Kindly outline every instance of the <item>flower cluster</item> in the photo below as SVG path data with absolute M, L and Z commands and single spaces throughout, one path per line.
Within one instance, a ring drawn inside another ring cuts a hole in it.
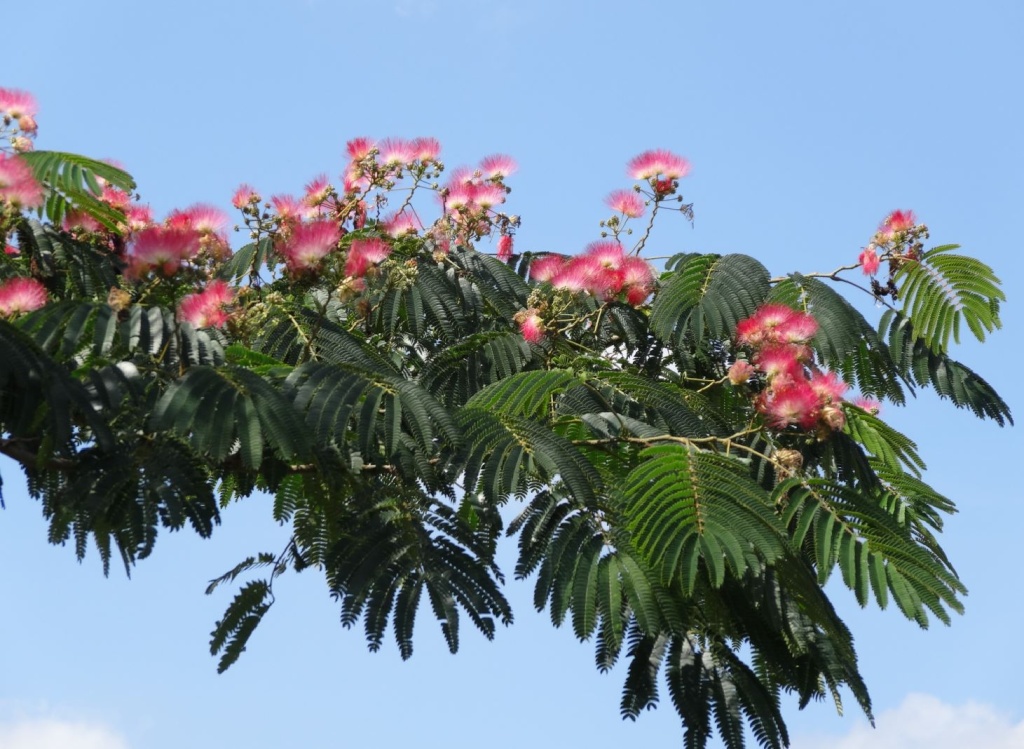
M 189 322 L 196 328 L 215 327 L 221 327 L 226 323 L 229 316 L 226 308 L 234 299 L 235 293 L 223 280 L 214 280 L 201 292 L 188 295 L 183 298 L 179 306 L 179 318 Z
M 678 180 L 686 176 L 690 170 L 690 165 L 687 159 L 665 150 L 648 150 L 633 158 L 627 165 L 628 174 L 634 179 L 647 181 L 653 190 L 657 201 L 675 193 L 679 184 Z
M 639 305 L 652 293 L 654 280 L 651 266 L 644 260 L 638 257 L 626 255 L 621 244 L 614 241 L 598 241 L 590 244 L 581 255 L 570 257 L 553 254 L 540 258 L 531 264 L 530 277 L 537 282 L 548 283 L 555 289 L 578 293 L 590 293 L 602 302 L 621 298 L 631 305 Z
M 849 386 L 834 373 L 818 371 L 813 364 L 813 355 L 809 342 L 817 332 L 818 324 L 811 315 L 780 304 L 764 304 L 754 315 L 738 323 L 736 332 L 737 342 L 752 349 L 752 363 L 741 359 L 733 364 L 728 373 L 729 380 L 735 385 L 742 385 L 758 372 L 764 376 L 767 387 L 759 393 L 754 402 L 755 407 L 770 428 L 782 430 L 792 426 L 805 431 L 818 429 L 824 432 L 843 428 L 845 415 L 842 409 L 843 396 Z
M 47 301 L 47 295 L 45 287 L 38 281 L 32 278 L 16 277 L 7 280 L 0 285 L 0 315 L 8 317 L 21 313 L 33 311 L 44 306 Z
M 858 264 L 866 275 L 874 276 L 878 273 L 882 260 L 888 260 L 891 270 L 897 270 L 902 262 L 919 260 L 923 247 L 923 239 L 928 236 L 927 226 L 918 223 L 915 214 L 909 210 L 893 210 L 882 222 L 869 243 L 858 256 Z M 894 289 L 883 289 L 879 286 L 873 286 L 874 292 L 879 295 L 893 293 Z
M 37 107 L 36 101 L 30 93 L 17 90 L 0 88 L 0 122 L 4 131 L 10 129 L 9 140 L 12 150 L 16 152 L 23 152 L 33 150 L 32 138 L 36 135 L 38 128 L 36 121 Z
M 43 188 L 36 180 L 28 163 L 19 156 L 10 156 L 0 152 L 0 208 L 15 212 L 19 212 L 24 209 L 31 209 L 39 207 L 43 202 Z

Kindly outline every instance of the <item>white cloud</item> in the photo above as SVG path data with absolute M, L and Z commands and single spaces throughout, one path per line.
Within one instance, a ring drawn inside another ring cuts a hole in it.
M 988 749 L 1024 749 L 1024 720 L 1015 723 L 1009 715 L 1000 712 L 989 705 L 973 702 L 960 705 L 950 705 L 932 696 L 923 694 L 909 694 L 898 708 L 882 712 L 876 719 L 877 728 L 873 729 L 868 724 L 860 724 L 845 736 L 815 736 L 795 737 L 792 744 L 793 749 L 963 749 L 968 746 Z
M 8 723 L 0 723 L 0 749 L 128 749 L 128 744 L 124 738 L 112 730 L 99 724 L 56 719 L 39 718 L 13 721 Z

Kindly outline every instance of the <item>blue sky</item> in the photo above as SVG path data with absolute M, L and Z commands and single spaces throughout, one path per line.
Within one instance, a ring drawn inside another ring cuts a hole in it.
M 984 346 L 967 341 L 955 355 L 988 379 L 1022 416 L 1018 348 L 1024 326 L 1019 218 L 1024 189 L 1023 5 L 1016 2 L 952 2 L 735 3 L 479 0 L 91 2 L 52 0 L 6 28 L 1 86 L 31 90 L 40 102 L 38 147 L 120 159 L 157 215 L 201 200 L 227 207 L 234 187 L 245 180 L 266 193 L 297 192 L 313 175 L 342 170 L 344 142 L 353 136 L 436 136 L 450 167 L 501 151 L 519 160 L 508 208 L 524 217 L 516 247 L 573 253 L 598 236 L 605 194 L 628 184 L 623 164 L 642 149 L 667 147 L 694 163 L 682 191 L 695 205 L 696 223 L 665 221 L 648 246 L 655 255 L 700 251 L 751 253 L 776 272 L 828 270 L 853 261 L 881 219 L 893 208 L 911 208 L 930 226 L 934 243 L 956 242 L 997 269 L 1009 297 L 1001 329 Z M 361 632 L 343 630 L 321 580 L 312 571 L 281 580 L 277 604 L 236 666 L 220 677 L 207 650 L 208 633 L 231 595 L 203 596 L 206 582 L 252 552 L 279 549 L 285 537 L 259 496 L 228 509 L 212 541 L 167 534 L 128 581 L 118 569 L 105 579 L 95 553 L 78 565 L 72 549 L 48 546 L 39 506 L 27 497 L 17 467 L 0 461 L 6 507 L 0 514 L 0 749 L 166 749 L 172 747 L 468 747 L 675 745 L 682 734 L 669 703 L 632 725 L 617 716 L 622 670 L 602 676 L 594 669 L 592 649 L 532 610 L 531 583 L 509 582 L 517 622 L 491 642 L 467 635 L 460 655 L 449 657 L 439 633 L 422 621 L 413 659 L 403 664 L 390 641 L 380 654 L 367 654 Z M 853 631 L 880 719 L 878 731 L 867 733 L 851 699 L 844 719 L 828 704 L 785 706 L 796 748 L 929 747 L 1024 747 L 1023 654 L 1015 642 L 1023 612 L 1018 558 L 1024 509 L 1016 468 L 1024 454 L 1020 428 L 1000 429 L 924 394 L 906 408 L 882 414 L 918 441 L 932 484 L 957 501 L 961 512 L 949 520 L 943 544 L 970 590 L 966 615 L 923 633 L 893 610 L 859 609 L 845 588 L 833 591 Z

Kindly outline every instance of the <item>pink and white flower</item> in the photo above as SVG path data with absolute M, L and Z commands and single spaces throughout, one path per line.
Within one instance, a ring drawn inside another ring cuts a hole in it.
M 19 90 L 0 88 L 0 115 L 18 121 L 22 129 L 30 132 L 35 130 L 34 119 L 38 111 L 36 100 L 31 93 Z M 24 118 L 29 118 L 33 127 L 27 128 L 23 122 Z
M 555 276 L 566 264 L 568 259 L 565 256 L 557 254 L 549 254 L 532 261 L 530 268 L 530 278 L 537 283 L 541 283 L 550 282 Z
M 5 203 L 17 209 L 33 209 L 42 205 L 44 196 L 42 186 L 37 182 L 29 165 L 21 156 L 9 156 L 0 152 L 0 203 Z
M 503 262 L 508 262 L 511 258 L 513 254 L 513 239 L 511 235 L 506 234 L 499 237 L 497 248 L 497 258 Z
M 617 190 L 608 195 L 605 201 L 608 206 L 628 218 L 639 218 L 645 213 L 645 203 L 642 197 L 634 191 L 628 190 Z
M 229 314 L 225 308 L 234 301 L 234 291 L 223 280 L 214 280 L 201 292 L 189 295 L 183 298 L 179 306 L 179 318 L 189 322 L 196 328 L 217 327 L 222 327 L 227 321 Z
M 349 249 L 344 271 L 346 276 L 360 278 L 364 276 L 370 267 L 386 259 L 391 254 L 391 248 L 383 239 L 375 238 L 368 239 L 357 239 L 353 241 Z
M 862 251 L 858 258 L 858 262 L 862 269 L 865 275 L 873 276 L 878 272 L 880 265 L 880 260 L 874 246 L 869 246 Z
M 500 154 L 496 154 L 484 158 L 480 163 L 480 170 L 485 179 L 497 179 L 502 180 L 506 178 L 517 171 L 518 166 L 515 160 L 511 156 Z
M 520 331 L 524 339 L 530 343 L 538 343 L 543 340 L 545 333 L 545 329 L 543 320 L 537 310 L 532 309 L 519 312 L 515 318 L 520 325 Z
M 7 316 L 28 312 L 41 308 L 46 304 L 47 296 L 45 287 L 36 279 L 22 277 L 8 279 L 0 285 L 0 315 Z
M 627 165 L 628 174 L 634 179 L 653 180 L 659 178 L 672 180 L 684 177 L 689 173 L 690 167 L 688 160 L 669 151 L 660 149 L 643 152 L 629 161 Z
M 128 253 L 129 266 L 126 274 L 133 278 L 138 278 L 150 271 L 155 271 L 169 277 L 178 271 L 182 263 L 195 257 L 199 249 L 199 235 L 191 229 L 156 226 L 150 226 L 138 231 L 132 238 Z
M 250 205 L 258 204 L 261 200 L 261 196 L 250 185 L 243 183 L 236 190 L 231 201 L 233 206 L 240 210 Z
M 890 239 L 898 232 L 902 232 L 912 228 L 916 225 L 917 221 L 915 214 L 910 210 L 900 210 L 898 209 L 891 212 L 882 222 L 879 228 L 879 233 L 885 238 Z
M 314 270 L 327 255 L 336 248 L 341 236 L 340 228 L 333 221 L 322 220 L 306 223 L 300 223 L 295 225 L 281 251 L 290 272 L 301 273 Z

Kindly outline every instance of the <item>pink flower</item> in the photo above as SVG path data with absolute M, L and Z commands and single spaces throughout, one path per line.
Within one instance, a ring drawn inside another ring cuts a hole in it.
M 188 295 L 182 299 L 179 308 L 180 319 L 190 322 L 195 328 L 222 327 L 229 317 L 228 313 L 224 308 L 234 300 L 234 291 L 223 280 L 215 280 L 208 285 L 206 289 L 199 293 Z
M 690 169 L 690 163 L 684 158 L 668 151 L 659 149 L 646 151 L 638 155 L 628 162 L 627 169 L 628 173 L 632 178 L 651 180 L 659 177 L 670 180 L 679 179 L 687 175 Z
M 625 259 L 624 251 L 621 244 L 616 241 L 606 240 L 602 240 L 593 242 L 586 247 L 584 255 L 591 258 L 598 264 L 607 268 L 616 269 L 620 267 Z
M 447 195 L 441 197 L 447 213 L 457 212 L 467 208 L 474 204 L 474 200 L 477 189 L 475 185 L 454 185 L 448 188 Z
M 818 373 L 813 376 L 810 381 L 811 386 L 818 395 L 822 403 L 837 403 L 841 401 L 844 393 L 849 389 L 849 385 L 845 382 L 834 372 L 829 372 L 825 373 Z
M 441 145 L 437 139 L 432 137 L 421 137 L 415 139 L 412 143 L 412 149 L 416 159 L 422 162 L 427 162 L 436 161 L 440 155 Z
M 548 254 L 533 261 L 530 266 L 530 279 L 539 283 L 550 282 L 566 263 L 568 259 L 564 256 L 555 254 Z
M 497 254 L 497 258 L 502 261 L 507 263 L 511 259 L 513 252 L 513 239 L 511 235 L 504 234 L 498 239 Z
M 754 360 L 758 368 L 765 373 L 771 383 L 778 379 L 784 382 L 794 382 L 806 379 L 804 375 L 803 366 L 794 347 L 785 345 L 772 345 L 758 352 Z
M 152 224 L 153 222 L 151 210 L 148 205 L 136 204 L 130 204 L 126 210 L 126 218 L 129 231 L 136 232 Z
M 480 163 L 480 170 L 484 177 L 488 179 L 505 179 L 516 171 L 518 167 L 516 162 L 512 157 L 500 154 L 485 157 Z
M 645 205 L 642 197 L 634 191 L 626 190 L 619 190 L 611 193 L 606 199 L 606 204 L 611 208 L 629 218 L 637 218 L 643 215 L 645 210 Z
M 305 186 L 305 193 L 303 197 L 302 202 L 311 207 L 316 207 L 322 204 L 330 195 L 333 188 L 326 174 L 320 174 Z
M 284 195 L 276 195 L 271 197 L 270 201 L 276 211 L 281 219 L 287 222 L 300 220 L 305 217 L 309 207 L 305 205 L 299 200 L 292 196 Z
M 819 414 L 819 403 L 817 395 L 807 381 L 795 381 L 782 388 L 767 391 L 758 401 L 759 409 L 765 415 L 767 424 L 774 429 L 783 429 L 790 425 L 797 425 L 803 429 L 811 429 L 815 424 Z
M 175 210 L 168 217 L 166 222 L 171 228 L 190 229 L 201 234 L 219 234 L 225 230 L 229 222 L 228 216 L 217 207 L 206 204 L 195 204 L 187 208 Z
M 520 324 L 520 330 L 523 337 L 528 343 L 539 343 L 544 337 L 544 324 L 542 319 L 536 310 L 531 309 L 525 312 L 521 312 L 516 317 Z
M 917 222 L 916 216 L 913 211 L 907 210 L 906 211 L 897 209 L 893 211 L 884 219 L 879 228 L 879 233 L 887 238 L 891 238 L 895 233 L 905 231 L 915 226 Z
M 11 245 L 6 245 L 4 249 L 4 254 L 11 256 L 15 256 L 20 254 L 20 250 L 16 247 Z
M 0 315 L 9 316 L 20 313 L 29 312 L 41 308 L 46 304 L 47 296 L 45 287 L 38 281 L 32 278 L 19 277 L 9 279 L 0 285 Z
M 873 246 L 869 246 L 859 254 L 858 261 L 862 268 L 865 275 L 873 276 L 878 272 L 880 265 L 880 261 L 878 255 Z
M 365 275 L 370 266 L 380 262 L 387 258 L 391 252 L 391 247 L 382 239 L 373 238 L 369 239 L 354 239 L 349 249 L 344 271 L 345 275 L 351 277 L 361 277 Z
M 400 167 L 409 165 L 416 160 L 417 153 L 414 145 L 412 142 L 400 139 L 393 139 L 389 138 L 382 142 L 379 147 L 379 160 L 384 166 L 391 167 Z
M 411 211 L 406 211 L 399 214 L 394 214 L 384 219 L 383 223 L 385 231 L 392 237 L 396 237 L 408 234 L 415 234 L 423 228 L 421 223 L 415 214 Z
M 306 223 L 300 223 L 295 226 L 281 251 L 289 270 L 294 273 L 314 270 L 325 256 L 335 249 L 341 237 L 340 229 L 334 221 L 322 220 Z
M 139 231 L 134 235 L 129 250 L 129 261 L 128 276 L 137 278 L 146 272 L 154 270 L 166 276 L 173 275 L 183 262 L 195 256 L 199 249 L 199 235 L 191 229 L 154 226 L 150 226 Z
M 638 257 L 625 257 L 621 264 L 621 268 L 623 275 L 623 285 L 629 287 L 637 287 L 642 288 L 649 294 L 654 282 L 653 270 L 648 262 Z
M 0 203 L 6 203 L 17 209 L 30 209 L 39 207 L 43 202 L 43 188 L 36 180 L 30 167 L 26 161 L 19 156 L 9 156 L 0 152 Z
M 572 292 L 580 292 L 590 290 L 594 287 L 595 282 L 600 282 L 599 275 L 606 268 L 593 258 L 584 255 L 574 257 L 564 264 L 550 280 L 555 289 L 566 290 Z
M 34 123 L 33 119 L 38 111 L 36 102 L 32 94 L 19 90 L 0 88 L 0 115 L 20 121 L 27 117 Z M 27 128 L 21 123 L 22 130 L 31 131 L 36 128 Z
M 11 142 L 12 148 L 15 152 L 20 153 L 29 152 L 34 150 L 34 143 L 29 138 L 22 136 L 16 136 L 11 138 Z
M 818 324 L 810 314 L 799 312 L 785 305 L 777 304 L 763 304 L 751 317 L 739 322 L 736 329 L 738 342 L 755 347 L 780 343 L 799 344 L 809 341 L 817 333 Z
M 261 200 L 261 196 L 250 185 L 243 183 L 236 190 L 231 201 L 233 206 L 240 210 L 249 205 L 258 204 Z
M 100 199 L 105 203 L 114 208 L 125 212 L 132 199 L 131 195 L 124 191 L 109 185 L 104 185 L 101 194 Z
M 740 359 L 735 361 L 728 371 L 728 379 L 735 387 L 746 383 L 755 372 L 754 368 L 750 363 L 745 360 Z
M 853 399 L 852 404 L 862 409 L 872 415 L 877 415 L 881 409 L 881 405 L 879 401 L 865 396 L 859 396 Z
M 483 208 L 487 209 L 505 202 L 506 198 L 506 192 L 501 186 L 493 184 L 487 184 L 474 189 L 473 194 L 473 202 Z
M 62 221 L 62 228 L 66 231 L 77 231 L 89 233 L 100 233 L 104 227 L 100 222 L 90 215 L 82 211 L 76 210 L 70 210 L 65 215 Z
M 347 142 L 346 147 L 347 152 L 352 161 L 359 161 L 365 158 L 377 146 L 372 139 L 364 137 L 358 137 Z

